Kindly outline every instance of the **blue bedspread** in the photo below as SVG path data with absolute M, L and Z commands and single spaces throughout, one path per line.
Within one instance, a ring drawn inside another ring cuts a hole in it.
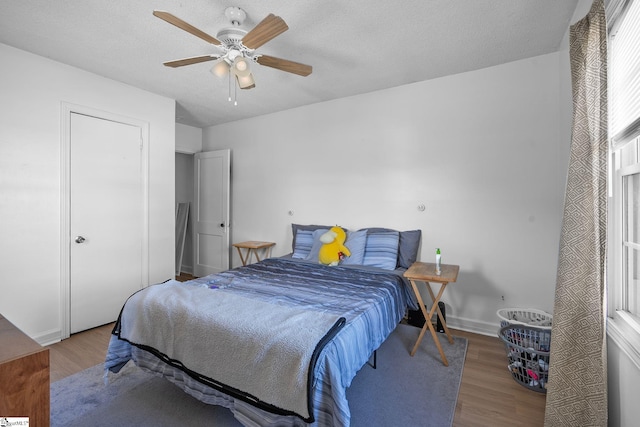
M 401 320 L 407 306 L 416 307 L 413 294 L 399 271 L 390 271 L 367 267 L 345 266 L 332 267 L 286 258 L 271 258 L 258 263 L 186 282 L 183 286 L 207 287 L 274 304 L 337 315 L 346 319 L 346 325 L 324 346 L 315 366 L 312 389 L 313 425 L 324 426 L 349 426 L 350 414 L 345 392 L 355 375 Z M 247 403 L 219 392 L 198 382 L 178 369 L 167 365 L 148 352 L 132 346 L 113 335 L 110 343 L 105 366 L 111 370 L 132 358 L 140 367 L 163 375 L 190 394 L 205 402 L 222 405 L 231 409 L 238 420 L 248 426 L 283 425 L 309 425 L 298 417 L 277 415 L 254 407 Z

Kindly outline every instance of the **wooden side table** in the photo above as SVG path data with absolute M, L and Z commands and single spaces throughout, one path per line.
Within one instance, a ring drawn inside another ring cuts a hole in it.
M 272 247 L 276 245 L 274 242 L 252 241 L 244 241 L 246 242 L 236 243 L 232 245 L 237 248 L 242 263 L 245 267 L 250 261 L 252 254 L 255 255 L 258 262 L 261 261 L 259 255 L 259 250 L 263 251 L 264 258 L 270 257 Z M 242 249 L 245 249 L 245 253 L 243 255 Z
M 29 425 L 49 427 L 50 423 L 50 374 L 49 349 L 41 346 L 0 315 L 0 417 L 29 417 Z
M 443 294 L 447 284 L 456 281 L 460 266 L 456 265 L 441 264 L 441 274 L 436 274 L 436 264 L 430 263 L 415 262 L 403 275 L 409 279 L 421 310 L 425 318 L 425 323 L 421 330 L 418 338 L 410 354 L 414 356 L 421 341 L 427 329 L 429 329 L 439 352 L 444 365 L 448 367 L 448 362 L 444 353 L 431 319 L 436 311 L 437 315 L 447 336 L 449 343 L 453 345 L 453 338 L 450 333 L 447 326 L 438 304 Z M 417 282 L 424 282 L 426 286 L 433 303 L 430 311 L 428 313 L 417 286 Z M 441 285 L 436 296 L 431 287 L 431 282 L 438 283 Z

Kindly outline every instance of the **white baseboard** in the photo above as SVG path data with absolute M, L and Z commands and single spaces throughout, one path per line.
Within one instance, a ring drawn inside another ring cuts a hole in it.
M 498 320 L 494 323 L 453 316 L 447 316 L 446 321 L 448 327 L 451 328 L 473 333 L 495 337 L 498 337 L 498 333 L 500 328 Z
M 61 332 L 60 328 L 55 330 L 50 330 L 36 336 L 32 337 L 36 342 L 42 346 L 47 346 L 61 341 Z
M 183 273 L 193 275 L 193 266 L 183 264 L 181 267 L 181 273 Z

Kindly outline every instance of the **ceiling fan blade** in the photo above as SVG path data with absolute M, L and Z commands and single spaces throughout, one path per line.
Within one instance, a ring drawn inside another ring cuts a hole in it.
M 257 58 L 257 62 L 262 65 L 278 69 L 284 71 L 302 76 L 308 76 L 312 71 L 312 66 L 288 60 L 282 59 L 267 55 L 262 55 Z
M 153 15 L 167 22 L 204 40 L 212 44 L 217 45 L 221 45 L 221 42 L 214 37 L 202 31 L 168 12 L 164 11 L 154 10 Z
M 202 55 L 200 56 L 190 57 L 166 62 L 162 63 L 166 66 L 175 68 L 178 67 L 209 61 L 218 59 L 221 56 L 217 55 Z
M 242 44 L 249 49 L 255 49 L 263 45 L 288 29 L 288 26 L 282 18 L 273 14 L 270 14 L 265 18 L 243 37 Z

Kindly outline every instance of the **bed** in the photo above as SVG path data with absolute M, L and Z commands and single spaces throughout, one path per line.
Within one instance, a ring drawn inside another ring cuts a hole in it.
M 294 426 L 348 426 L 351 418 L 345 391 L 357 373 L 400 322 L 408 307 L 417 308 L 413 293 L 401 273 L 416 259 L 420 238 L 420 230 L 402 232 L 380 228 L 349 231 L 346 243 L 352 254 L 339 265 L 330 267 L 317 263 L 318 236 L 328 229 L 323 226 L 304 226 L 293 224 L 292 253 L 187 282 L 170 281 L 148 287 L 131 296 L 124 306 L 113 330 L 105 364 L 105 377 L 111 372 L 116 373 L 131 360 L 141 369 L 163 376 L 189 394 L 206 403 L 224 406 L 245 426 L 289 425 Z

